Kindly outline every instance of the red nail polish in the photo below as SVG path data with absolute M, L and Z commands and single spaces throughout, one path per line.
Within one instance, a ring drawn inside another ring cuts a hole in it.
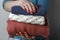
M 36 10 L 33 10 L 34 13 Z

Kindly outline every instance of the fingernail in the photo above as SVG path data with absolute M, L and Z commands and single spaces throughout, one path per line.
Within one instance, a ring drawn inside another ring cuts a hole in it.
M 32 11 L 35 12 L 35 10 Z
M 30 12 L 28 11 L 27 11 L 28 13 Z
M 33 12 L 31 11 L 30 11 L 31 13 Z
M 19 33 L 21 33 L 20 31 Z
M 32 12 L 31 14 L 33 14 Z
M 16 35 L 18 35 L 17 33 Z
M 34 38 L 34 36 L 31 37 Z
M 24 33 L 26 33 L 25 31 Z

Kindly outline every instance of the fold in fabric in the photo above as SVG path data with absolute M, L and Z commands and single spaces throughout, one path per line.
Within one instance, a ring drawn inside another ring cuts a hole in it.
M 46 10 L 43 6 L 39 6 L 38 11 L 37 9 L 36 13 L 31 14 L 29 13 L 25 10 L 24 10 L 19 6 L 14 6 L 14 8 L 13 6 L 11 11 L 13 14 L 20 15 L 18 14 L 25 15 L 29 15 L 40 16 L 45 16 L 46 14 Z

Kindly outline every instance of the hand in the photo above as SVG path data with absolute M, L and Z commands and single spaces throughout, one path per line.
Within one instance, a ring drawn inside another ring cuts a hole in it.
M 20 6 L 29 13 L 32 14 L 36 11 L 34 6 L 33 3 L 30 2 L 25 0 L 24 2 L 24 0 L 22 1 L 18 0 L 20 1 Z
M 34 36 L 31 36 L 31 37 L 25 32 L 24 31 L 24 35 L 20 32 L 17 34 L 16 35 L 22 36 L 20 37 L 26 38 L 26 40 L 34 39 Z

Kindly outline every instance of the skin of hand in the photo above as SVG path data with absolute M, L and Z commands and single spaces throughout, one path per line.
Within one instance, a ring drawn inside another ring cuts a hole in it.
M 35 8 L 33 3 L 32 3 L 27 0 L 21 0 L 23 1 L 19 0 L 16 0 L 19 1 L 23 2 L 20 4 L 22 4 L 21 7 L 29 13 L 31 13 L 31 14 L 35 12 Z
M 21 0 L 18 0 L 14 1 L 7 1 L 4 6 L 4 9 L 7 11 L 11 12 L 11 8 L 14 6 L 20 6 L 29 13 L 31 14 L 35 12 L 36 11 L 34 5 L 30 2 L 26 0 L 20 1 Z
M 4 8 L 5 10 L 9 12 L 11 12 L 11 8 L 14 6 L 20 6 L 21 2 L 20 4 L 20 1 L 7 1 L 6 3 L 5 1 Z
M 32 39 L 34 39 L 34 36 L 32 36 L 30 37 L 25 31 L 23 36 L 22 32 L 18 32 L 20 33 L 16 33 L 16 35 L 20 36 L 29 40 Z

